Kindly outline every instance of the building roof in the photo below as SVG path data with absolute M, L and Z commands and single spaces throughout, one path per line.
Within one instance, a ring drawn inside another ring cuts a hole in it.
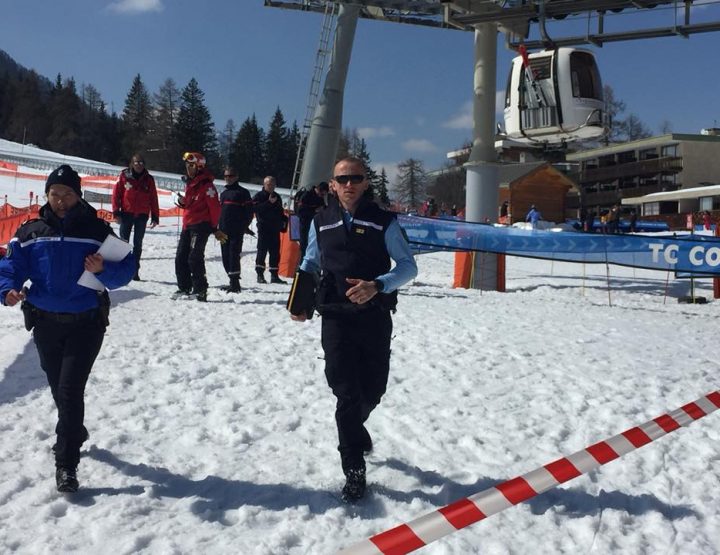
M 677 144 L 681 142 L 707 142 L 720 143 L 720 136 L 699 134 L 686 134 L 671 133 L 623 143 L 617 143 L 597 148 L 580 151 L 571 154 L 567 154 L 566 159 L 574 161 L 584 160 L 594 158 L 605 155 L 614 154 L 631 150 L 638 150 L 673 144 Z
M 703 197 L 720 196 L 720 184 L 706 186 L 689 188 L 673 191 L 659 192 L 637 197 L 633 197 L 623 198 L 621 201 L 623 205 L 638 205 L 652 202 L 671 201 L 689 199 L 697 199 Z

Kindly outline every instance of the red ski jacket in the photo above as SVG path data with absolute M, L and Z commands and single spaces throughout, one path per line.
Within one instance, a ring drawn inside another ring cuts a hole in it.
M 201 169 L 193 180 L 188 178 L 182 203 L 183 213 L 183 230 L 189 226 L 206 222 L 210 224 L 213 230 L 217 230 L 221 210 L 221 206 L 219 200 L 217 191 L 213 183 L 215 177 L 206 169 Z
M 112 209 L 114 214 L 121 213 L 128 213 L 136 215 L 145 214 L 150 214 L 152 221 L 157 222 L 159 218 L 158 196 L 154 179 L 145 169 L 136 179 L 130 169 L 125 169 L 121 173 L 113 189 L 112 200 Z

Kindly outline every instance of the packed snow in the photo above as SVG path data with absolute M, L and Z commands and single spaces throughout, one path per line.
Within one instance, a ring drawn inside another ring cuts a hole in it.
M 164 218 L 159 227 L 146 233 L 140 281 L 112 293 L 111 324 L 86 389 L 86 425 L 92 435 L 84 447 L 78 474 L 81 490 L 66 496 L 55 491 L 53 456 L 55 410 L 31 337 L 23 328 L 20 308 L 0 307 L 0 472 L 0 553 L 155 553 L 328 554 L 638 425 L 718 389 L 720 303 L 680 305 L 676 298 L 690 294 L 690 282 L 658 272 L 517 258 L 508 258 L 507 293 L 452 289 L 453 253 L 419 255 L 418 279 L 401 290 L 395 324 L 389 390 L 368 424 L 376 449 L 367 459 L 369 492 L 358 505 L 343 505 L 338 494 L 343 482 L 336 445 L 333 397 L 324 379 L 319 317 L 305 323 L 292 322 L 284 308 L 290 285 L 258 285 L 254 281 L 255 240 L 248 236 L 242 261 L 242 293 L 229 296 L 218 287 L 226 283 L 218 244 L 211 239 L 206 252 L 210 302 L 173 301 L 177 218 Z M 714 413 L 570 482 L 429 545 L 421 551 L 430 554 L 579 554 L 708 554 L 720 553 L 720 413 Z M 42 182 L 0 176 L 0 194 L 21 200 L 42 189 Z M 694 293 L 712 299 L 712 281 L 696 279 Z

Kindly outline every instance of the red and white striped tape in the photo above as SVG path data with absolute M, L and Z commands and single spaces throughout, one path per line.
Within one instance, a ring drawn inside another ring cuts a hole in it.
M 624 455 L 720 408 L 720 391 L 715 391 L 674 411 L 595 444 L 567 457 L 559 459 L 540 468 L 458 501 L 411 521 L 379 534 L 340 551 L 341 555 L 401 555 L 418 549 L 436 540 L 533 497 Z

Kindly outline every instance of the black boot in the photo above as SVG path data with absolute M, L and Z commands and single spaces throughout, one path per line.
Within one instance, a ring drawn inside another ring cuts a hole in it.
M 347 503 L 354 503 L 361 499 L 364 496 L 366 488 L 366 479 L 364 467 L 359 469 L 352 469 L 345 472 L 346 482 L 342 490 L 342 500 Z
M 78 482 L 75 469 L 65 468 L 56 468 L 56 484 L 58 492 L 68 493 L 72 493 L 77 491 L 79 487 L 79 482 Z
M 277 271 L 271 271 L 271 279 L 270 283 L 277 284 L 287 284 L 287 282 L 279 278 L 278 273 Z
M 263 273 L 259 272 L 257 274 L 257 283 L 262 284 L 266 284 L 267 282 L 265 278 L 264 277 Z
M 227 291 L 231 293 L 237 293 L 241 292 L 240 279 L 238 276 L 234 276 L 230 277 L 230 283 L 229 287 Z

